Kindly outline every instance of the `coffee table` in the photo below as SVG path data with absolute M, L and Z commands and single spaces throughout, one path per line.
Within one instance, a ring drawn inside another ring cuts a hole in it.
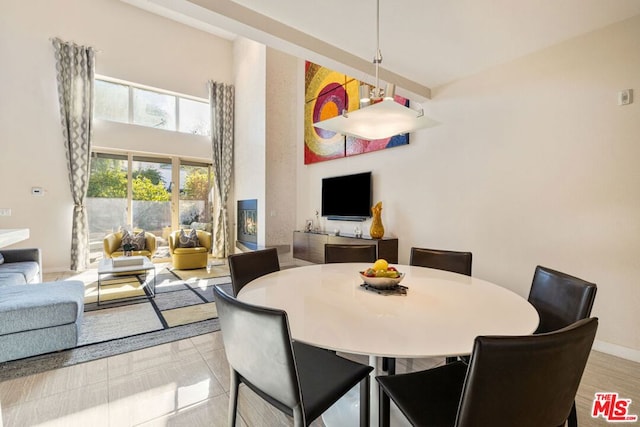
M 109 276 L 119 277 L 126 276 L 136 276 L 142 271 L 144 275 L 144 281 L 142 285 L 145 290 L 145 296 L 155 297 L 156 280 L 155 266 L 146 256 L 137 256 L 133 257 L 125 257 L 133 260 L 135 259 L 141 261 L 141 264 L 114 267 L 112 258 L 104 258 L 99 262 L 98 269 L 97 305 L 101 305 L 100 294 L 100 290 L 104 280 Z M 127 297 L 110 300 L 110 302 L 119 301 L 130 299 L 140 298 L 142 296 L 136 296 L 132 297 Z M 153 280 L 148 283 L 148 272 L 153 270 Z

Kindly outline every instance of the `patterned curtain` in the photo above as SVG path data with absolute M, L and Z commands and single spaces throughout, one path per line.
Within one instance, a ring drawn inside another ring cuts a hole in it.
M 89 234 L 87 216 L 84 203 L 87 191 L 90 173 L 90 162 L 93 104 L 93 84 L 95 69 L 95 53 L 92 48 L 61 41 L 56 38 L 53 42 L 55 52 L 58 90 L 62 131 L 64 139 L 70 186 L 74 204 L 72 223 L 71 261 L 70 266 L 71 270 L 80 271 L 86 269 L 89 259 L 88 240 Z
M 227 202 L 230 185 L 233 161 L 234 135 L 233 131 L 234 121 L 234 86 L 209 81 L 209 97 L 211 112 L 211 132 L 213 155 L 214 187 L 214 194 L 213 215 L 213 241 L 212 254 L 218 258 L 223 258 L 230 254 L 230 234 L 228 224 Z

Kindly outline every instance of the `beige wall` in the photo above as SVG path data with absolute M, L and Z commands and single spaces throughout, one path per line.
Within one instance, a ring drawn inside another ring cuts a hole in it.
M 303 104 L 298 104 L 297 92 L 299 80 L 303 80 L 303 74 L 297 71 L 297 58 L 273 49 L 267 49 L 267 109 L 266 122 L 267 128 L 266 177 L 266 245 L 271 246 L 282 246 L 280 256 L 280 264 L 292 262 L 291 244 L 292 232 L 296 227 L 295 195 L 297 186 L 295 165 L 296 157 L 298 112 L 304 109 Z
M 69 269 L 72 204 L 67 174 L 59 117 L 54 56 L 50 38 L 55 37 L 94 47 L 97 51 L 96 68 L 97 73 L 185 94 L 207 98 L 207 79 L 231 82 L 232 47 L 230 42 L 146 12 L 116 0 L 65 0 L 24 2 L 20 0 L 3 0 L 0 4 L 0 95 L 0 207 L 12 209 L 12 217 L 0 217 L 0 228 L 28 227 L 32 238 L 14 247 L 41 247 L 45 271 Z M 133 149 L 144 152 L 161 152 L 189 157 L 206 158 L 210 156 L 210 144 L 203 138 L 136 127 L 124 133 L 120 124 L 96 123 L 94 137 L 96 145 L 112 148 L 133 144 Z M 39 186 L 45 189 L 44 197 L 30 196 L 31 186 Z
M 640 222 L 640 168 L 640 100 L 623 107 L 616 105 L 617 90 L 632 88 L 640 92 L 640 16 L 633 19 L 569 41 L 435 90 L 433 100 L 425 106 L 443 125 L 411 134 L 411 145 L 345 159 L 303 166 L 302 144 L 298 144 L 298 228 L 319 208 L 321 177 L 371 170 L 374 177 L 374 198 L 383 202 L 382 219 L 388 234 L 399 237 L 401 262 L 408 263 L 410 246 L 473 251 L 474 274 L 527 296 L 535 266 L 541 264 L 596 282 L 599 287 L 593 314 L 600 317 L 597 348 L 640 361 Z M 352 233 L 353 224 L 329 221 L 325 227 Z

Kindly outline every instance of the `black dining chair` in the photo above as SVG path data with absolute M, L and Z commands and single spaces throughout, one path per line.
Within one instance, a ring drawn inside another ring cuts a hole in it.
M 376 377 L 382 394 L 389 397 L 412 424 L 417 426 L 460 427 L 482 426 L 501 427 L 554 427 L 564 425 L 569 415 L 594 341 L 598 323 L 597 317 L 581 320 L 565 328 L 544 334 L 523 336 L 483 336 L 475 338 L 473 350 L 469 365 L 459 361 L 423 371 L 400 375 Z M 380 416 L 380 426 L 389 426 L 389 399 L 381 399 Z
M 472 252 L 465 252 L 442 250 L 431 249 L 412 247 L 410 255 L 410 265 L 415 266 L 419 266 L 448 271 L 471 276 L 472 272 Z
M 325 263 L 337 263 L 360 262 L 366 262 L 375 263 L 377 254 L 375 245 L 358 245 L 336 244 L 325 244 Z
M 294 426 L 307 426 L 317 418 L 353 387 L 360 384 L 360 426 L 369 426 L 369 374 L 373 368 L 342 358 L 332 352 L 291 340 L 288 317 L 285 311 L 256 306 L 241 302 L 215 286 L 214 295 L 219 317 L 225 351 L 230 367 L 231 381 L 229 407 L 229 427 L 236 425 L 239 384 L 243 383 L 276 408 L 292 417 Z
M 596 284 L 543 266 L 536 266 L 528 300 L 536 308 L 540 319 L 536 334 L 554 331 L 565 327 L 579 320 L 588 318 L 591 314 L 597 290 Z M 577 427 L 577 411 L 574 403 L 568 421 L 568 427 Z
M 471 276 L 472 272 L 472 253 L 456 251 L 442 250 L 412 247 L 410 254 L 410 265 L 437 269 Z M 382 363 L 382 369 L 390 374 L 395 374 L 395 359 L 384 357 Z M 446 357 L 446 363 L 451 363 L 457 360 L 457 357 Z
M 276 248 L 265 249 L 249 252 L 234 254 L 228 256 L 228 260 L 232 285 L 234 296 L 237 296 L 240 291 L 246 284 L 255 279 L 264 275 L 274 272 L 279 271 L 280 267 Z
M 589 317 L 594 303 L 597 290 L 597 285 L 579 278 L 541 266 L 536 266 L 528 300 L 537 310 L 540 320 L 536 333 L 550 332 L 564 327 L 576 321 Z

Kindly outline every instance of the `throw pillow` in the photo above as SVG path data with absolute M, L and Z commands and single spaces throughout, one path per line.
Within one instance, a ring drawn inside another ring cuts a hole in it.
M 131 233 L 126 230 L 123 230 L 122 233 L 121 251 L 124 251 L 124 246 L 128 244 L 132 246 L 132 251 L 140 251 L 145 250 L 146 241 L 145 240 L 145 232 L 141 231 L 140 233 L 134 234 Z
M 0 264 L 3 264 L 4 262 L 4 258 L 1 252 L 0 255 Z
M 182 248 L 192 248 L 200 246 L 196 230 L 194 229 L 191 230 L 188 235 L 185 232 L 182 228 L 179 233 L 178 239 L 178 243 L 177 247 Z

